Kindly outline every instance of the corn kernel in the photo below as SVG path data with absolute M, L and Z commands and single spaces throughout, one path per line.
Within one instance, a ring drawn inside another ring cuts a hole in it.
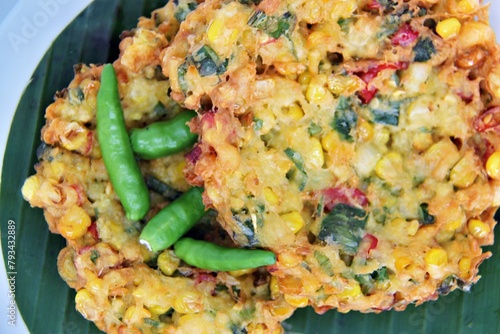
M 197 313 L 203 309 L 203 305 L 201 300 L 201 296 L 195 292 L 191 292 L 187 291 L 175 298 L 174 302 L 173 307 L 176 312 L 187 314 Z
M 93 301 L 94 297 L 93 296 L 87 289 L 83 288 L 76 293 L 75 300 L 76 305 L 77 309 L 84 309 L 84 305 L 88 303 L 89 301 Z
M 299 84 L 302 85 L 308 85 L 311 81 L 311 76 L 310 72 L 303 72 L 303 73 L 299 75 L 298 80 Z
M 357 129 L 357 133 L 358 137 L 361 142 L 366 142 L 372 139 L 374 134 L 373 127 L 369 122 L 364 119 L 365 118 L 360 117 L 358 120 Z
M 151 317 L 151 313 L 147 310 L 141 307 L 139 308 L 133 305 L 128 308 L 127 309 L 123 317 L 122 321 L 126 323 L 127 324 L 137 323 L 142 321 L 142 319 Z
M 59 223 L 57 225 L 58 230 L 61 234 L 65 238 L 74 240 L 80 238 L 86 233 L 88 228 L 91 224 L 91 219 L 85 210 L 78 206 L 72 206 L 60 219 Z
M 299 212 L 295 211 L 293 212 L 292 212 L 281 215 L 281 218 L 286 222 L 287 226 L 291 229 L 293 233 L 297 233 L 305 224 L 303 217 L 301 216 Z
M 157 315 L 161 315 L 164 314 L 169 311 L 170 308 L 165 307 L 157 305 L 153 305 L 155 306 L 148 306 L 148 310 L 152 313 Z
M 407 232 L 409 236 L 413 236 L 417 233 L 419 228 L 420 228 L 420 223 L 417 221 L 419 220 L 414 220 L 409 223 Z
M 477 219 L 470 219 L 467 226 L 468 227 L 469 233 L 477 239 L 481 239 L 487 236 L 491 231 L 491 229 L 489 225 Z
M 395 259 L 395 266 L 398 271 L 402 271 L 404 270 L 413 263 L 413 260 L 410 258 L 406 256 L 402 256 Z
M 462 276 L 466 276 L 470 273 L 469 272 L 471 265 L 471 260 L 469 257 L 463 256 L 459 261 L 458 265 L 460 273 Z
M 374 137 L 373 141 L 377 144 L 382 146 L 388 143 L 389 140 L 391 135 L 388 129 L 384 128 L 383 129 L 379 131 L 375 131 Z
M 309 148 L 306 156 L 308 167 L 315 168 L 319 169 L 325 164 L 323 148 L 321 142 L 315 137 L 311 137 L 309 141 Z
M 455 18 L 450 18 L 439 22 L 436 27 L 436 32 L 444 39 L 448 39 L 457 36 L 459 32 L 461 27 L 461 23 Z
M 336 95 L 345 94 L 352 94 L 361 89 L 365 87 L 366 84 L 357 76 L 334 75 L 330 75 L 327 80 L 328 88 L 330 92 Z
M 295 120 L 300 120 L 304 115 L 304 113 L 301 107 L 297 105 L 291 105 L 293 106 L 289 107 L 287 114 L 288 116 Z
M 307 306 L 309 301 L 307 297 L 300 296 L 296 295 L 285 294 L 284 297 L 285 301 L 292 306 L 299 308 L 302 308 Z
M 357 282 L 350 282 L 350 284 L 344 287 L 344 288 L 341 292 L 337 294 L 338 297 L 342 299 L 355 298 L 362 294 L 362 292 L 360 286 Z
M 336 134 L 332 132 L 329 132 L 328 134 L 324 136 L 321 140 L 321 143 L 323 148 L 326 152 L 333 151 L 338 144 L 339 142 L 339 140 Z
M 279 283 L 277 278 L 276 276 L 272 276 L 270 280 L 270 289 L 271 297 L 273 300 L 277 299 L 280 295 Z
M 395 151 L 391 151 L 381 158 L 377 163 L 375 167 L 375 171 L 378 177 L 385 180 L 393 180 L 397 178 L 401 175 L 403 168 L 403 160 L 401 155 Z
M 286 306 L 276 305 L 271 308 L 271 312 L 274 316 L 278 316 L 282 317 L 284 316 L 288 316 L 292 314 L 294 310 L 292 307 L 288 306 Z
M 164 275 L 168 276 L 172 276 L 173 274 L 177 269 L 180 263 L 180 259 L 175 256 L 172 250 L 165 250 L 158 256 L 157 263 L 158 267 Z
M 248 334 L 265 334 L 266 332 L 266 328 L 264 324 L 258 323 L 252 323 L 247 326 Z
M 450 180 L 453 185 L 460 188 L 465 188 L 470 186 L 475 180 L 477 176 L 476 168 L 475 167 L 474 154 L 467 154 L 453 167 L 450 173 Z
M 322 100 L 326 97 L 328 92 L 326 88 L 324 86 L 317 83 L 310 83 L 306 91 L 306 98 L 309 102 L 314 103 L 321 103 Z
M 31 201 L 35 195 L 40 186 L 39 178 L 35 175 L 31 175 L 24 183 L 21 191 L 23 196 L 26 201 Z
M 219 19 L 214 19 L 216 20 L 213 20 L 209 27 L 207 31 L 207 37 L 210 42 L 214 42 L 220 37 L 221 37 L 224 31 L 224 24 L 223 20 Z
M 278 254 L 278 261 L 280 265 L 290 268 L 291 267 L 297 266 L 300 262 L 300 260 L 297 254 L 296 254 L 292 251 L 286 251 Z
M 448 257 L 447 253 L 444 249 L 440 248 L 431 248 L 425 255 L 424 259 L 427 265 L 434 266 L 443 266 L 447 264 L 448 262 Z
M 227 272 L 232 276 L 235 277 L 241 277 L 241 276 L 253 273 L 255 270 L 254 268 L 250 268 L 248 269 L 244 269 L 232 271 Z
M 459 12 L 467 14 L 471 14 L 472 13 L 476 10 L 477 4 L 477 0 L 460 0 L 457 4 L 457 8 Z
M 492 178 L 498 180 L 500 180 L 500 151 L 495 151 L 488 159 L 486 165 L 486 170 L 488 175 Z
M 271 188 L 267 187 L 265 188 L 264 189 L 264 196 L 267 203 L 271 205 L 275 206 L 279 204 L 279 198 L 276 194 Z
M 100 315 L 97 310 L 98 308 L 96 301 L 93 295 L 89 291 L 84 288 L 78 291 L 75 297 L 75 305 L 77 310 L 87 319 L 93 321 L 97 320 Z

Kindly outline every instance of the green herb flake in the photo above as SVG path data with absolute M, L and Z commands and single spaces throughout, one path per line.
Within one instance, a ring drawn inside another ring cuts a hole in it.
M 281 17 L 271 16 L 266 15 L 263 11 L 258 10 L 251 16 L 247 23 L 250 26 L 258 29 L 264 32 L 270 36 L 276 39 L 282 36 L 290 37 L 291 34 L 295 26 L 296 20 L 295 15 L 289 12 L 284 13 Z
M 414 61 L 417 62 L 425 62 L 431 59 L 432 55 L 436 53 L 436 50 L 434 45 L 431 39 L 429 38 L 424 38 L 419 40 L 413 49 L 414 55 Z
M 284 152 L 290 160 L 294 163 L 295 167 L 288 172 L 286 176 L 290 180 L 298 186 L 299 191 L 303 191 L 307 183 L 308 179 L 307 173 L 306 173 L 304 165 L 304 161 L 301 155 L 297 152 L 290 148 L 287 148 Z
M 389 278 L 386 267 L 382 267 L 369 274 L 363 274 L 355 276 L 355 280 L 359 282 L 363 294 L 368 295 L 372 294 L 375 290 L 375 284 L 378 282 L 382 282 L 388 280 Z
M 183 2 L 181 3 L 180 3 L 176 10 L 174 14 L 175 19 L 179 22 L 183 22 L 186 18 L 188 14 L 197 8 L 197 2 Z
M 158 327 L 160 324 L 160 322 L 156 320 L 149 318 L 144 318 L 144 322 L 149 325 L 154 327 Z
M 311 122 L 308 128 L 308 132 L 310 136 L 313 136 L 321 132 L 322 130 L 321 126 L 320 126 L 314 122 Z
M 355 18 L 351 17 L 347 18 L 340 18 L 337 22 L 337 23 L 340 27 L 342 32 L 348 35 L 350 26 L 355 23 Z
M 91 250 L 90 259 L 94 265 L 96 264 L 97 260 L 100 256 L 99 252 L 95 249 L 93 249 Z
M 328 244 L 338 244 L 346 255 L 354 255 L 358 252 L 359 245 L 363 235 L 363 230 L 367 222 L 368 216 L 365 210 L 345 204 L 339 203 L 322 219 L 320 231 L 318 235 L 318 239 L 327 243 Z
M 254 123 L 253 127 L 255 131 L 260 131 L 262 129 L 263 125 L 263 120 L 258 118 L 255 118 L 253 119 Z
M 392 101 L 383 99 L 380 104 L 380 105 L 375 108 L 371 110 L 373 117 L 373 122 L 389 125 L 397 126 L 399 123 L 400 109 L 401 101 Z
M 331 126 L 335 130 L 337 131 L 341 139 L 349 142 L 353 142 L 353 138 L 351 134 L 351 130 L 356 127 L 358 119 L 358 115 L 353 110 L 350 105 L 350 100 L 342 96 L 339 99 L 339 100 Z
M 334 275 L 331 262 L 329 258 L 325 255 L 319 251 L 315 250 L 317 251 L 314 251 L 314 256 L 316 260 L 317 260 L 320 267 L 327 275 L 332 276 Z
M 418 219 L 421 224 L 426 225 L 434 224 L 436 220 L 435 216 L 431 215 L 428 210 L 428 204 L 426 203 L 422 203 L 419 207 L 419 219 Z

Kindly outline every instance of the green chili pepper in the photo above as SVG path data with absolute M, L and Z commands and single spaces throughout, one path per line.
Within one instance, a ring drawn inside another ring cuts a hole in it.
M 273 264 L 277 261 L 274 253 L 270 251 L 250 249 L 232 248 L 219 246 L 210 242 L 196 240 L 189 238 L 182 238 L 174 244 L 174 254 L 188 264 L 201 269 L 216 271 L 230 271 L 254 268 Z
M 144 245 L 149 249 L 155 252 L 168 248 L 172 245 L 189 230 L 206 214 L 205 207 L 202 201 L 202 197 L 203 189 L 198 187 L 193 187 L 163 209 L 147 223 L 140 235 L 140 243 Z
M 112 185 L 124 208 L 127 218 L 135 221 L 143 218 L 149 210 L 150 206 L 149 192 L 141 173 L 140 169 L 134 157 L 126 127 L 118 88 L 118 84 L 115 71 L 113 65 L 108 64 L 103 67 L 101 78 L 101 85 L 97 97 L 97 133 L 104 163 L 108 172 Z
M 187 148 L 192 146 L 197 140 L 197 135 L 191 132 L 186 123 L 197 115 L 195 111 L 188 110 L 182 112 L 172 119 L 167 121 L 157 122 L 150 125 L 144 128 L 131 130 L 130 139 L 133 151 L 141 158 L 146 159 L 154 159 L 178 153 Z

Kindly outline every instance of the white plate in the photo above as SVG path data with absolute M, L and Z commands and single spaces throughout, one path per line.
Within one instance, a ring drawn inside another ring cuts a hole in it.
M 0 55 L 0 64 L 2 64 L 2 74 L 0 78 L 0 100 L 2 104 L 0 126 L 0 174 L 2 167 L 3 159 L 10 126 L 19 100 L 37 65 L 53 41 L 66 26 L 93 0 L 1 0 L 0 7 L 0 44 L 2 48 Z M 21 334 L 29 333 L 23 322 L 20 314 L 16 314 L 16 327 L 8 326 L 7 309 L 9 305 L 8 290 L 5 268 L 2 255 L 0 262 L 0 311 L 0 333 Z M 497 42 L 500 38 L 500 1 L 488 0 L 491 4 L 490 14 L 491 24 L 497 33 Z

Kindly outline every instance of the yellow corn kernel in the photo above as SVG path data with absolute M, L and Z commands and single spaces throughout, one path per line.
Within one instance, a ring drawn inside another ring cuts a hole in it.
M 352 94 L 361 89 L 364 88 L 366 84 L 358 77 L 354 75 L 350 76 L 342 75 L 330 75 L 327 79 L 328 88 L 330 92 L 336 95 L 347 94 Z
M 214 20 L 213 20 L 208 29 L 207 30 L 207 37 L 210 42 L 215 42 L 218 38 L 222 36 L 225 28 L 223 20 L 222 20 L 218 18 Z
M 321 46 L 325 45 L 325 42 L 332 37 L 325 31 L 320 30 L 316 30 L 309 34 L 308 38 L 307 39 L 307 44 L 311 47 L 317 46 Z
M 307 152 L 307 162 L 311 168 L 321 168 L 324 164 L 325 160 L 324 159 L 324 154 L 322 145 L 320 141 L 315 137 L 311 137 L 309 141 L 309 148 Z
M 433 143 L 432 135 L 431 133 L 423 132 L 419 132 L 413 136 L 413 140 L 412 145 L 416 150 L 420 151 L 424 151 L 428 149 Z
M 446 251 L 442 248 L 431 248 L 425 255 L 424 260 L 427 265 L 434 266 L 443 266 L 447 264 L 448 262 L 448 256 Z
M 462 224 L 463 220 L 459 219 L 454 219 L 456 220 L 452 220 L 448 221 L 444 227 L 444 231 L 454 232 L 455 231 L 462 226 Z
M 407 231 L 409 236 L 413 236 L 417 233 L 420 226 L 420 222 L 419 224 L 418 220 L 414 220 L 410 222 L 408 226 L 408 230 Z
M 338 146 L 339 140 L 338 136 L 333 132 L 329 132 L 328 134 L 324 136 L 321 140 L 321 142 L 323 149 L 327 152 L 332 151 Z
M 476 238 L 477 239 L 481 239 L 487 236 L 491 231 L 491 229 L 489 225 L 477 219 L 470 219 L 467 226 L 470 234 Z
M 360 286 L 357 282 L 350 282 L 349 285 L 345 286 L 343 290 L 339 293 L 338 292 L 337 296 L 342 299 L 355 298 L 362 294 L 362 292 Z
M 300 296 L 296 295 L 285 294 L 284 297 L 285 301 L 292 306 L 299 308 L 302 308 L 307 306 L 309 301 L 307 297 Z
M 450 18 L 439 22 L 436 27 L 436 32 L 444 39 L 448 39 L 457 36 L 459 32 L 461 27 L 461 23 L 459 22 L 457 18 Z
M 379 131 L 375 131 L 374 137 L 373 141 L 377 144 L 379 145 L 383 145 L 387 144 L 390 139 L 391 133 L 390 135 L 390 131 L 386 128 L 383 128 L 383 129 Z
M 281 218 L 286 222 L 287 226 L 291 229 L 293 233 L 297 233 L 305 224 L 303 217 L 301 216 L 299 212 L 295 211 L 293 212 L 292 212 L 281 215 Z
M 94 302 L 94 298 L 93 296 L 87 289 L 83 288 L 76 293 L 75 299 L 76 309 L 81 310 L 85 309 L 85 305 L 89 303 L 89 302 L 93 303 Z
M 266 328 L 264 324 L 258 323 L 252 323 L 247 326 L 248 334 L 265 334 L 266 332 Z
M 295 120 L 300 120 L 304 115 L 304 113 L 301 107 L 297 105 L 291 105 L 293 106 L 289 107 L 287 114 L 288 116 Z
M 307 88 L 306 93 L 306 98 L 309 102 L 314 103 L 320 103 L 326 96 L 329 92 L 327 90 L 323 85 L 316 83 L 310 83 Z
M 402 271 L 404 270 L 413 263 L 413 260 L 410 258 L 406 256 L 401 256 L 395 259 L 395 266 L 398 271 Z
M 149 306 L 147 307 L 150 312 L 157 315 L 161 315 L 164 314 L 169 311 L 170 308 L 165 307 L 157 305 L 153 305 L 155 306 Z
M 23 196 L 26 201 L 31 201 L 39 188 L 40 188 L 40 183 L 37 176 L 33 175 L 26 179 L 24 183 L 21 191 Z
M 298 78 L 298 81 L 300 85 L 308 85 L 311 81 L 311 76 L 310 72 L 304 72 L 300 74 Z
M 173 251 L 171 250 L 165 250 L 158 256 L 157 263 L 158 267 L 164 275 L 168 276 L 172 276 L 179 266 L 180 262 L 180 259 L 176 257 Z
M 141 307 L 139 308 L 133 305 L 128 308 L 127 309 L 123 317 L 122 321 L 128 324 L 138 323 L 142 321 L 142 319 L 151 317 L 151 313 L 147 310 L 146 309 Z
M 457 10 L 462 13 L 469 14 L 473 13 L 476 9 L 477 5 L 477 0 L 460 0 L 457 4 L 456 6 Z
M 202 310 L 203 308 L 201 297 L 197 292 L 191 292 L 187 291 L 176 297 L 173 304 L 173 309 L 177 312 L 185 314 L 189 314 L 196 313 Z
M 498 180 L 500 180 L 500 151 L 495 151 L 488 159 L 486 165 L 486 170 L 488 175 L 492 178 Z
M 265 188 L 264 189 L 264 196 L 267 203 L 275 206 L 279 204 L 279 198 L 276 194 L 271 188 L 267 187 Z
M 271 297 L 273 300 L 278 298 L 280 295 L 279 283 L 277 278 L 276 276 L 272 276 L 270 280 L 270 289 Z
M 468 187 L 476 180 L 477 174 L 475 166 L 476 164 L 474 158 L 475 154 L 471 153 L 464 156 L 452 169 L 450 173 L 450 180 L 453 185 L 460 188 L 464 188 Z
M 59 223 L 57 224 L 58 230 L 61 234 L 65 238 L 74 240 L 80 238 L 86 233 L 88 228 L 91 224 L 91 219 L 85 210 L 80 207 L 75 205 L 70 208 L 60 219 Z
M 292 267 L 296 266 L 300 263 L 300 259 L 299 256 L 292 251 L 286 251 L 278 254 L 278 261 L 280 265 L 287 267 Z
M 244 269 L 232 271 L 227 272 L 232 276 L 235 277 L 241 277 L 241 276 L 253 273 L 255 270 L 254 268 L 250 268 L 248 269 Z
M 365 142 L 366 142 L 372 139 L 374 134 L 373 127 L 369 122 L 364 119 L 365 118 L 359 117 L 361 118 L 358 118 L 357 130 L 357 134 L 360 141 Z
M 458 265 L 461 277 L 462 276 L 467 276 L 469 273 L 470 268 L 472 263 L 470 258 L 465 256 L 459 260 Z
M 287 306 L 275 305 L 277 306 L 273 306 L 270 311 L 274 316 L 278 316 L 280 317 L 284 316 L 288 316 L 292 314 L 294 310 L 291 306 Z
M 395 151 L 391 151 L 381 158 L 377 163 L 375 167 L 375 171 L 378 177 L 385 180 L 392 180 L 397 178 L 401 175 L 403 168 L 403 159 L 401 155 Z

